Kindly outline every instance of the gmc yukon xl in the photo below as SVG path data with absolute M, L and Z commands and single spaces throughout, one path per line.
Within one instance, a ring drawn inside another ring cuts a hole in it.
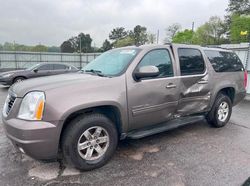
M 115 151 L 119 139 L 129 138 L 136 139 L 162 132 L 205 119 L 214 127 L 222 127 L 226 125 L 230 118 L 233 106 L 240 102 L 245 97 L 247 77 L 240 59 L 231 51 L 220 49 L 205 48 L 193 45 L 166 44 L 168 45 L 150 45 L 146 46 L 117 48 L 104 53 L 88 64 L 78 73 L 39 78 L 14 84 L 10 89 L 3 110 L 3 121 L 6 135 L 19 150 L 36 159 L 55 159 L 60 149 L 66 162 L 81 170 L 90 170 L 103 166 L 111 158 Z

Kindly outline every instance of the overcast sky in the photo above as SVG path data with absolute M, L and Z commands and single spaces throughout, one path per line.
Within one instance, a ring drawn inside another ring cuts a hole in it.
M 34 45 L 39 43 L 47 45 L 55 45 L 59 46 L 63 41 L 81 32 L 90 34 L 93 40 L 93 45 L 100 46 L 104 39 L 108 38 L 108 35 L 112 28 L 123 26 L 127 29 L 133 29 L 134 26 L 139 24 L 147 27 L 149 32 L 156 33 L 158 28 L 160 31 L 160 41 L 165 37 L 165 28 L 173 23 L 177 22 L 181 24 L 183 28 L 191 28 L 192 22 L 195 21 L 195 28 L 207 21 L 210 16 L 216 15 L 223 18 L 229 0 L 0 0 L 0 43 L 9 42 L 14 42 L 29 45 Z

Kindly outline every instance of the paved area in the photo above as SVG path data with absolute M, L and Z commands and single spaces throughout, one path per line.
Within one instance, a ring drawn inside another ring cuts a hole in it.
M 233 114 L 229 124 L 225 127 L 220 129 L 211 128 L 205 121 L 193 124 L 171 131 L 138 140 L 128 140 L 120 142 L 116 153 L 112 160 L 104 167 L 90 172 L 81 172 L 66 166 L 61 162 L 39 162 L 17 152 L 13 147 L 5 135 L 0 120 L 0 185 L 8 185 L 12 186 L 27 185 L 108 185 L 159 185 L 182 186 L 187 185 L 196 186 L 221 186 L 225 185 L 230 186 L 241 185 L 250 175 L 250 99 L 247 99 L 233 109 Z M 0 87 L 0 103 L 1 111 L 7 92 L 7 88 Z

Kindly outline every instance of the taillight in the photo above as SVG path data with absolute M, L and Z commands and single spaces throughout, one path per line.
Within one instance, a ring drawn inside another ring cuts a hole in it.
M 244 73 L 244 83 L 245 89 L 247 86 L 247 82 L 248 74 L 246 70 Z

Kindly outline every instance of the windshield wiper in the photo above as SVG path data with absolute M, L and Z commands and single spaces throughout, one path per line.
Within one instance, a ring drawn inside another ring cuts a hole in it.
M 103 71 L 91 69 L 89 70 L 83 70 L 83 72 L 90 72 L 101 77 L 108 77 L 101 72 Z

